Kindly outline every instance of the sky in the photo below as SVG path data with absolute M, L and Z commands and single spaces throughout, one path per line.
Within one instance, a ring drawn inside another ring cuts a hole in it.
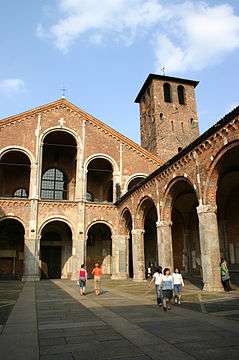
M 239 70 L 239 0 L 188 0 L 182 1 L 164 0 L 29 0 L 1 0 L 0 25 L 0 119 L 54 101 L 62 96 L 61 88 L 66 88 L 66 98 L 80 108 L 98 118 L 135 141 L 139 143 L 139 114 L 138 105 L 133 102 L 149 73 L 161 73 L 161 67 L 165 67 L 166 75 L 192 79 L 201 81 L 196 90 L 201 134 L 223 116 L 239 104 L 238 80 Z

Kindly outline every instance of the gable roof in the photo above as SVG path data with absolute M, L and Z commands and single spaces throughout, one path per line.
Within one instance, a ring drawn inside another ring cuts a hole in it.
M 157 156 L 151 153 L 133 141 L 112 128 L 100 120 L 94 117 L 88 113 L 82 110 L 64 98 L 62 98 L 55 101 L 26 111 L 16 115 L 13 115 L 4 119 L 0 120 L 0 127 L 5 126 L 3 125 L 9 124 L 16 121 L 24 121 L 25 117 L 34 115 L 43 111 L 49 110 L 58 106 L 63 105 L 67 107 L 81 115 L 90 122 L 102 128 L 129 146 L 142 153 L 146 157 L 160 165 L 163 163 Z
M 181 84 L 186 84 L 191 85 L 195 88 L 198 85 L 199 81 L 175 77 L 170 77 L 170 76 L 154 74 L 150 73 L 145 81 L 138 94 L 134 102 L 137 103 L 139 103 L 141 98 L 143 95 L 145 91 L 152 81 L 153 80 L 162 80 L 166 82 L 175 82 Z

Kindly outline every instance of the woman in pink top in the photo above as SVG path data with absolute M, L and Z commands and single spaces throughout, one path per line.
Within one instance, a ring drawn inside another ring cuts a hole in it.
M 87 278 L 87 272 L 85 268 L 84 269 L 84 264 L 82 264 L 79 272 L 79 281 L 80 291 L 80 295 L 85 295 L 85 289 Z

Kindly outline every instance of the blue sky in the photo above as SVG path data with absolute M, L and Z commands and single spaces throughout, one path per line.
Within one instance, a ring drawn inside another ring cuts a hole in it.
M 77 106 L 97 117 L 125 135 L 139 142 L 139 118 L 138 107 L 134 100 L 148 73 L 160 73 L 161 66 L 165 65 L 167 75 L 189 78 L 201 81 L 197 89 L 197 98 L 201 132 L 204 131 L 239 103 L 238 81 L 239 69 L 239 1 L 209 1 L 117 0 L 41 0 L 37 1 L 25 0 L 10 0 L 2 6 L 0 16 L 1 42 L 0 65 L 0 119 L 55 100 L 61 96 L 61 89 L 63 82 L 67 90 L 66 97 Z

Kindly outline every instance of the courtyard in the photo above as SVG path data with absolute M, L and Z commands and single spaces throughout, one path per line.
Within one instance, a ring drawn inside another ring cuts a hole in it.
M 43 280 L 39 282 L 26 282 L 4 281 L 0 282 L 0 341 L 1 357 L 5 359 L 38 359 L 42 360 L 81 359 L 123 359 L 127 360 L 172 359 L 211 359 L 238 359 L 239 353 L 238 337 L 239 333 L 239 290 L 236 285 L 231 293 L 205 293 L 186 279 L 182 306 L 172 306 L 172 310 L 164 313 L 161 308 L 155 305 L 154 287 L 148 287 L 147 282 L 135 282 L 131 280 L 114 281 L 110 280 L 103 280 L 103 293 L 97 298 L 94 293 L 92 280 L 88 280 L 86 296 L 81 297 L 76 282 L 68 280 Z

